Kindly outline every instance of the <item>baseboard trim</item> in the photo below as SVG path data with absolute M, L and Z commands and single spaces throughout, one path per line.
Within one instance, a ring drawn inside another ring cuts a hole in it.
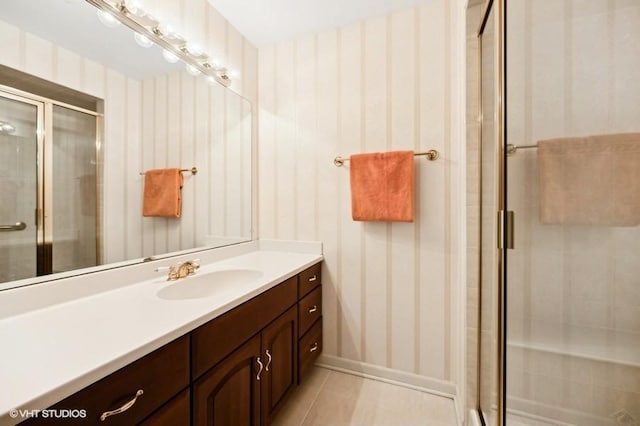
M 564 426 L 570 426 L 575 424 L 586 425 L 615 425 L 616 421 L 612 418 L 608 418 L 563 407 L 533 401 L 523 398 L 509 396 L 507 402 L 508 406 L 507 413 L 508 416 L 517 416 L 523 419 L 527 419 L 551 425 Z
M 455 399 L 456 387 L 454 383 L 418 375 L 375 365 L 333 356 L 321 354 L 316 363 L 317 366 L 388 383 L 413 389 L 452 399 Z
M 482 426 L 482 423 L 479 414 L 476 410 L 470 410 L 469 413 L 469 418 L 468 416 L 469 421 L 468 426 Z

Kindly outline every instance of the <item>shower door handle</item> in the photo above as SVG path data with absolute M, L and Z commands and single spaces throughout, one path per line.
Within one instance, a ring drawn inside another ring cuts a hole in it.
M 26 224 L 23 222 L 18 222 L 12 225 L 0 225 L 0 232 L 5 232 L 20 231 L 26 229 Z
M 498 221 L 497 226 L 498 236 L 497 234 L 498 249 L 514 249 L 514 223 L 515 219 L 513 211 L 500 210 L 498 213 Z

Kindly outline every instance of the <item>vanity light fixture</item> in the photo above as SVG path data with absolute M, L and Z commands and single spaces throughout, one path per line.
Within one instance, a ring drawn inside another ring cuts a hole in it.
M 179 59 L 185 62 L 187 71 L 194 76 L 203 74 L 209 82 L 215 81 L 226 87 L 230 86 L 232 79 L 238 76 L 238 72 L 229 73 L 226 67 L 221 66 L 217 60 L 209 63 L 209 57 L 198 44 L 188 41 L 180 35 L 166 22 L 162 23 L 157 19 L 145 12 L 136 1 L 128 0 L 85 0 L 89 3 L 98 8 L 98 12 L 101 22 L 108 26 L 114 25 L 111 21 L 116 21 L 116 26 L 122 23 L 136 32 L 135 37 L 136 42 L 143 47 L 149 47 L 153 42 L 163 49 L 163 56 L 168 62 L 175 63 Z

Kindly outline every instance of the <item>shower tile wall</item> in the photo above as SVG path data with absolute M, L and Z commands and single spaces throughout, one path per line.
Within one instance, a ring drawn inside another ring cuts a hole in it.
M 508 363 L 509 395 L 513 400 L 512 407 L 558 419 L 572 420 L 580 424 L 605 424 L 612 421 L 619 410 L 624 410 L 640 422 L 640 261 L 640 229 L 631 228 L 566 225 L 541 225 L 537 217 L 538 193 L 536 152 L 526 149 L 509 158 L 509 202 L 516 215 L 516 248 L 509 257 Z M 637 77 L 640 59 L 640 6 L 637 1 L 527 1 L 509 2 L 508 13 L 508 144 L 532 144 L 541 139 L 554 137 L 640 131 L 640 81 Z

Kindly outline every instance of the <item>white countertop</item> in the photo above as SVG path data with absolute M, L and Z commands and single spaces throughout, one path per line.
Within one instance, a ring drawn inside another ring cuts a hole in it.
M 263 272 L 263 276 L 251 282 L 212 296 L 194 299 L 166 300 L 156 296 L 159 290 L 171 285 L 188 284 L 189 278 L 174 282 L 166 282 L 166 274 L 153 273 L 153 278 L 48 306 L 26 311 L 0 320 L 1 361 L 0 366 L 0 424 L 13 424 L 25 419 L 11 419 L 11 410 L 27 410 L 44 409 L 235 307 L 322 260 L 321 249 L 314 253 L 309 250 L 289 251 L 294 246 L 265 244 L 261 249 L 202 265 L 195 277 L 217 270 L 230 269 L 252 269 Z M 0 306 L 5 295 L 0 291 Z M 72 410 L 84 407 L 64 407 Z M 273 248 L 285 248 L 279 252 Z

